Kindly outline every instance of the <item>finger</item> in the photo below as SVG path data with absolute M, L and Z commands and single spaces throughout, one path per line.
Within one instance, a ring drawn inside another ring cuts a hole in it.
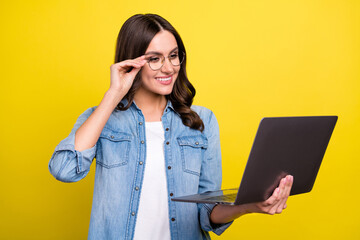
M 122 72 L 126 71 L 130 68 L 133 67 L 134 63 L 133 63 L 126 61 L 122 61 L 124 62 L 119 62 L 111 65 L 110 70 L 111 68 L 111 72 L 118 71 L 118 72 Z
M 146 57 L 147 56 L 143 55 L 138 57 L 134 59 L 125 60 L 127 61 L 137 63 L 141 65 L 145 64 L 147 62 Z
M 271 215 L 274 215 L 276 212 L 277 207 L 278 203 L 277 199 L 272 205 L 268 207 L 268 209 L 267 213 Z M 278 195 L 280 191 L 281 190 L 278 190 Z M 278 199 L 278 196 L 277 197 Z
M 254 203 L 255 209 L 257 209 L 253 212 L 264 213 L 268 213 L 269 207 L 271 207 L 273 203 L 276 199 L 276 195 L 278 191 L 278 188 L 276 188 L 271 196 L 267 199 L 265 201 L 261 202 Z
M 270 205 L 270 207 L 274 205 L 276 202 L 279 195 L 279 193 L 280 189 L 278 188 L 276 188 L 273 193 L 268 199 L 264 201 L 264 206 L 269 207 Z
M 282 210 L 286 208 L 286 202 L 290 194 L 293 181 L 293 177 L 290 175 L 289 174 L 286 178 L 286 183 L 284 191 L 284 195 L 282 197 L 281 202 L 278 207 L 277 212 L 281 212 Z
M 280 186 L 279 187 L 281 191 L 280 198 L 282 198 L 286 195 L 286 191 L 287 181 L 288 181 L 286 177 L 285 178 L 284 177 L 280 183 Z
M 283 209 L 283 206 L 286 201 L 287 197 L 287 190 L 286 188 L 288 184 L 288 182 L 287 178 L 283 178 L 285 179 L 282 179 L 282 184 L 283 182 L 282 187 L 283 187 L 282 190 L 281 196 L 275 210 L 277 214 L 278 213 L 281 213 Z
M 143 56 L 140 56 L 134 59 L 137 60 L 141 61 L 146 59 L 146 55 L 141 55 Z
M 287 178 L 287 183 L 285 187 L 286 195 L 289 196 L 290 196 L 291 190 L 293 183 L 293 176 L 289 175 L 285 178 Z
M 147 56 L 144 55 L 140 56 L 136 58 L 132 59 L 127 59 L 116 63 L 131 62 L 139 62 L 146 61 L 146 57 Z
M 277 204 L 280 192 L 280 189 L 278 188 L 276 188 L 271 196 L 265 201 L 261 203 L 260 204 L 260 208 L 263 213 L 272 214 L 270 215 L 274 214 L 273 207 Z
M 139 57 L 133 60 L 131 60 L 138 64 L 142 66 L 148 61 L 145 59 L 145 55 L 143 55 Z
M 128 60 L 118 63 L 118 69 L 121 70 L 121 68 L 128 68 L 132 67 L 139 68 L 141 67 L 146 63 L 144 62 L 133 60 Z
M 275 189 L 271 197 L 270 197 L 264 202 L 266 207 L 267 207 L 267 211 L 264 211 L 270 214 L 274 214 L 278 212 L 281 212 L 282 210 L 283 205 L 281 205 L 281 211 L 278 211 L 280 205 L 282 200 L 287 197 L 286 196 L 287 192 L 286 191 L 286 185 L 287 183 L 286 178 L 282 178 L 279 184 L 279 187 Z
M 130 72 L 134 69 L 140 69 L 143 65 L 140 64 L 136 62 L 128 61 L 124 61 L 112 65 L 111 68 L 111 72 L 114 73 L 125 74 Z
M 138 58 L 125 60 L 114 64 L 115 66 L 119 67 L 123 67 L 130 66 L 135 67 L 135 65 L 143 66 L 146 62 L 145 56 L 144 55 L 139 57 Z
M 275 204 L 271 207 L 270 212 L 270 214 L 281 213 L 282 209 L 282 205 L 281 205 L 283 198 L 284 198 L 285 194 L 286 178 L 282 178 L 279 185 L 279 195 Z M 280 208 L 280 204 L 281 206 Z

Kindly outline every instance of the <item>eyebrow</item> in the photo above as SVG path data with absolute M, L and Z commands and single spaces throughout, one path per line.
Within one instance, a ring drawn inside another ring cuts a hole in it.
M 158 55 L 162 55 L 162 53 L 155 51 L 151 51 L 146 53 L 143 55 L 148 55 L 153 54 Z M 175 47 L 174 49 L 169 52 L 171 53 L 175 51 L 178 50 L 178 47 Z

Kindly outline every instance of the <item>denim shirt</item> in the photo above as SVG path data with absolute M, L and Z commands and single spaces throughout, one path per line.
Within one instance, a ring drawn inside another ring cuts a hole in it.
M 80 151 L 74 150 L 75 135 L 76 131 L 92 113 L 96 107 L 86 110 L 78 119 L 69 136 L 60 142 L 52 156 L 49 165 L 50 172 L 56 179 L 65 182 L 76 182 L 85 177 L 89 171 L 94 158 L 96 158 L 96 168 L 93 200 L 88 239 L 133 239 L 146 160 L 145 118 L 134 102 L 127 111 L 114 111 L 108 120 L 95 146 L 86 150 Z M 180 116 L 174 109 L 169 101 L 164 111 L 161 119 L 165 133 L 164 150 L 167 183 L 170 233 L 172 239 L 210 239 L 208 231 L 212 231 L 219 235 L 231 224 L 211 224 L 210 219 L 210 214 L 214 205 L 208 204 L 185 203 L 171 201 L 172 197 L 199 193 L 220 189 L 222 176 L 220 144 L 218 123 L 213 113 L 204 107 L 191 106 L 203 121 L 205 128 L 203 132 L 189 128 L 183 124 Z

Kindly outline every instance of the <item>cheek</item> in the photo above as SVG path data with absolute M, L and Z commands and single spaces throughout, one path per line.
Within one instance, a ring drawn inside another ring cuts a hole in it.
M 180 67 L 179 67 L 174 70 L 176 71 L 174 71 L 177 76 L 178 76 L 180 71 Z
M 154 71 L 150 70 L 147 68 L 143 68 L 141 73 L 141 77 L 144 81 L 146 79 L 153 78 L 155 76 Z

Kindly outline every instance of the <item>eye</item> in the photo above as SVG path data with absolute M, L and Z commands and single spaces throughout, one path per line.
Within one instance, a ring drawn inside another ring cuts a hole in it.
M 155 63 L 161 60 L 160 59 L 159 57 L 154 56 L 149 58 L 149 62 Z
M 170 60 L 171 59 L 175 59 L 178 58 L 179 54 L 178 56 L 178 53 L 173 53 L 169 55 Z

